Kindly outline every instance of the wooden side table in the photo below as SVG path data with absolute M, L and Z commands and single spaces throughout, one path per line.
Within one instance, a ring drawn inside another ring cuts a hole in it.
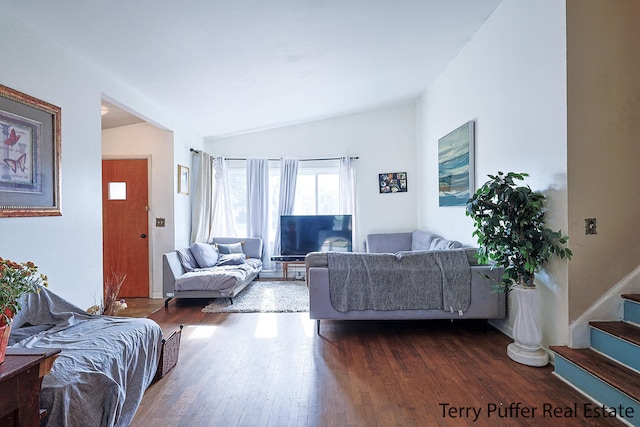
M 283 268 L 282 266 L 283 274 L 283 280 L 289 280 L 288 275 L 288 270 L 290 266 L 300 266 L 304 267 L 305 265 L 305 261 L 285 261 L 287 262 L 282 262 Z M 296 279 L 295 278 L 295 277 L 291 279 L 292 280 Z
M 50 370 L 52 365 L 60 351 L 59 349 L 37 349 L 22 348 L 18 349 L 7 349 L 4 363 L 0 364 L 0 408 L 0 426 L 23 426 L 30 427 L 40 426 L 40 419 L 47 414 L 40 411 L 40 392 L 42 379 Z

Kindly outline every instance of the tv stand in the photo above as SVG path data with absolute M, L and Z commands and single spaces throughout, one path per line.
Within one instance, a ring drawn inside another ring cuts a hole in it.
M 305 255 L 286 255 L 284 256 L 272 256 L 271 259 L 273 261 L 277 264 L 282 265 L 283 280 L 295 280 L 295 276 L 290 279 L 288 274 L 290 267 L 305 267 Z
M 277 256 L 273 256 L 272 255 L 271 260 L 275 262 L 304 262 L 305 260 L 306 255 L 279 255 Z
M 288 280 L 295 280 L 295 276 L 290 279 L 288 275 L 289 267 L 304 267 L 306 262 L 302 261 L 290 261 L 288 262 L 282 262 L 283 270 L 283 280 L 287 281 Z

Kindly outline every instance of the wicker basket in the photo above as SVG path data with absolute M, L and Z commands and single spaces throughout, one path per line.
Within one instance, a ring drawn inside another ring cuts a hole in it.
M 178 360 L 180 343 L 181 333 L 184 325 L 180 325 L 180 329 L 172 333 L 166 338 L 162 340 L 160 356 L 156 373 L 154 379 L 155 382 L 165 376 L 172 368 L 176 366 Z

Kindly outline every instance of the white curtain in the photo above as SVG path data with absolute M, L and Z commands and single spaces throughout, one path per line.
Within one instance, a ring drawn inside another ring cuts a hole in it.
M 263 250 L 262 261 L 265 268 L 270 264 L 270 253 L 268 245 L 269 229 L 269 165 L 267 159 L 247 159 L 247 206 L 246 210 L 247 218 L 247 229 L 248 237 L 260 237 L 264 241 Z
M 298 168 L 298 160 L 294 159 L 281 159 L 280 170 L 280 195 L 278 212 L 279 216 L 284 215 L 289 215 L 293 214 Z M 280 254 L 281 247 L 280 242 L 280 236 L 281 234 L 279 218 L 278 217 L 273 253 L 276 254 Z
M 339 172 L 339 208 L 341 214 L 352 214 L 353 245 L 353 251 L 355 251 L 359 248 L 356 231 L 355 192 L 355 169 L 352 163 L 351 157 L 343 157 L 340 159 Z
M 213 183 L 213 157 L 206 153 L 200 152 L 194 159 L 193 166 L 194 172 L 198 169 L 195 185 L 196 189 L 192 209 L 192 219 L 191 242 L 208 242 L 210 234 L 212 213 Z
M 214 185 L 211 229 L 209 241 L 214 237 L 237 237 L 232 211 L 227 163 L 225 157 L 217 156 L 214 161 Z
M 192 214 L 192 233 L 191 238 L 192 242 L 210 242 L 213 237 L 236 237 L 236 233 L 232 215 L 227 164 L 223 157 L 215 157 L 203 152 L 199 156 L 199 168 L 196 185 L 196 194 Z

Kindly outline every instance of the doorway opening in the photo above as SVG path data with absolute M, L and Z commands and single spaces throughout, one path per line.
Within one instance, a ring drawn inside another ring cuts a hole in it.
M 174 166 L 174 133 L 142 118 L 116 102 L 102 100 L 102 153 L 103 165 L 113 161 L 140 161 L 146 164 L 147 169 L 135 181 L 144 182 L 147 192 L 146 201 L 138 209 L 138 214 L 145 216 L 146 232 L 142 225 L 136 225 L 136 231 L 128 231 L 131 242 L 123 244 L 125 237 L 121 227 L 117 228 L 115 240 L 103 237 L 103 282 L 112 277 L 112 268 L 123 269 L 123 261 L 108 252 L 108 247 L 115 245 L 119 253 L 124 254 L 136 248 L 136 269 L 147 269 L 147 278 L 135 278 L 135 273 L 128 273 L 123 286 L 127 293 L 118 296 L 129 297 L 144 295 L 143 298 L 162 298 L 162 254 L 174 250 L 174 184 L 176 173 Z M 103 180 L 103 229 L 110 220 L 105 212 L 107 205 L 119 206 L 125 204 L 124 200 L 109 200 L 109 181 L 113 191 L 131 190 L 129 182 L 125 185 L 117 183 L 126 181 L 117 177 Z M 142 283 L 129 283 L 134 281 L 146 283 L 146 293 L 141 288 L 130 293 L 129 287 L 143 287 Z M 146 241 L 146 246 L 140 246 L 140 240 Z M 125 271 L 114 271 L 122 275 Z M 108 169 L 104 165 L 103 172 Z

